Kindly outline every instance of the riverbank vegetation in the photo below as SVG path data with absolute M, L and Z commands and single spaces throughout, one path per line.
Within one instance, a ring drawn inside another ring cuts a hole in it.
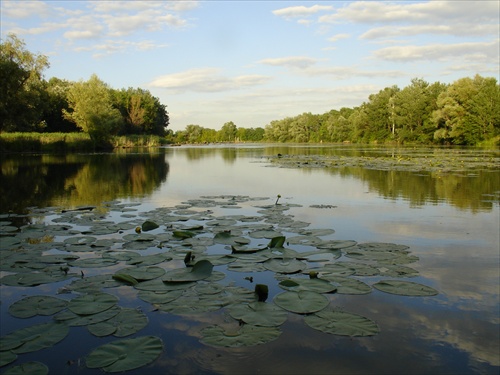
M 71 151 L 119 147 L 150 146 L 168 143 L 181 144 L 201 144 L 226 142 L 356 143 L 489 146 L 500 146 L 500 87 L 496 78 L 479 76 L 462 78 L 450 84 L 427 82 L 420 78 L 414 78 L 409 85 L 403 88 L 393 85 L 371 95 L 359 107 L 334 109 L 322 114 L 303 113 L 296 116 L 272 121 L 263 127 L 251 128 L 238 127 L 233 121 L 227 121 L 219 131 L 190 123 L 182 130 L 174 132 L 169 129 L 169 115 L 165 106 L 147 90 L 141 88 L 113 89 L 94 74 L 86 81 L 72 82 L 54 77 L 46 81 L 42 72 L 49 66 L 48 57 L 27 51 L 23 42 L 11 33 L 0 45 L 0 81 L 2 88 L 0 95 L 0 151 Z

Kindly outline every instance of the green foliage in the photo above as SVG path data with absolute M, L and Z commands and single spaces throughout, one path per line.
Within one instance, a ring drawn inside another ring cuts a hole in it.
M 270 122 L 265 128 L 264 140 L 275 142 L 349 142 L 372 143 L 388 142 L 407 143 L 450 143 L 468 145 L 484 145 L 497 143 L 500 138 L 500 112 L 499 108 L 500 90 L 495 78 L 486 78 L 476 75 L 475 79 L 463 78 L 448 86 L 439 82 L 430 84 L 422 79 L 414 78 L 407 87 L 400 89 L 396 86 L 389 87 L 369 96 L 368 101 L 355 108 L 343 108 L 339 111 L 335 110 L 319 115 L 307 113 Z
M 70 109 L 70 111 L 63 110 L 64 117 L 75 123 L 79 128 L 88 133 L 93 141 L 97 143 L 101 143 L 106 142 L 113 133 L 116 133 L 123 120 L 119 111 L 114 107 L 109 87 L 94 74 L 85 82 L 82 81 L 72 84 L 68 91 L 67 97 Z
M 434 138 L 441 142 L 449 142 L 462 145 L 475 145 L 496 137 L 500 136 L 500 87 L 495 78 L 485 78 L 477 75 L 473 78 L 463 78 L 455 82 L 437 97 L 437 108 L 433 113 L 433 119 L 438 129 L 434 134 Z
M 9 34 L 5 40 L 0 45 L 0 86 L 3 88 L 0 91 L 0 131 L 29 131 L 36 130 L 40 123 L 44 106 L 42 73 L 49 65 L 47 56 L 41 55 L 37 55 L 30 52 L 25 49 L 25 43 L 19 39 L 13 34 Z

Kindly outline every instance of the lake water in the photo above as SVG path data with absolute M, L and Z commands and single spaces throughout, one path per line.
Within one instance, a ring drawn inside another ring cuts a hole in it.
M 143 329 L 126 338 L 153 335 L 162 339 L 164 349 L 156 360 L 144 367 L 126 372 L 133 374 L 498 374 L 500 370 L 499 230 L 500 226 L 500 155 L 499 150 L 398 148 L 344 146 L 219 145 L 170 147 L 148 151 L 124 151 L 111 154 L 45 155 L 2 155 L 0 182 L 2 263 L 13 249 L 5 240 L 19 232 L 15 228 L 34 224 L 55 225 L 65 222 L 73 227 L 71 234 L 56 233 L 40 254 L 69 254 L 64 249 L 64 239 L 87 235 L 112 239 L 116 234 L 87 234 L 83 223 L 71 221 L 80 214 L 95 223 L 130 223 L 119 235 L 135 235 L 135 228 L 149 218 L 161 225 L 150 234 L 159 236 L 190 224 L 209 226 L 208 221 L 238 218 L 255 217 L 276 206 L 287 208 L 275 222 L 267 216 L 266 220 L 289 239 L 300 234 L 302 229 L 333 229 L 336 233 L 324 235 L 322 239 L 407 245 L 410 255 L 419 259 L 406 265 L 419 273 L 410 277 L 360 274 L 348 276 L 371 286 L 381 280 L 405 280 L 434 288 L 439 294 L 432 296 L 411 296 L 385 293 L 375 288 L 368 294 L 326 293 L 330 309 L 361 315 L 378 324 L 379 333 L 365 337 L 336 335 L 315 330 L 304 322 L 305 315 L 289 312 L 277 338 L 259 345 L 232 347 L 207 345 L 201 342 L 203 329 L 214 324 L 224 327 L 238 327 L 238 322 L 229 315 L 226 307 L 203 313 L 189 314 L 163 311 L 137 297 L 138 290 L 127 285 L 104 289 L 119 298 L 118 306 L 139 309 L 148 317 L 148 323 Z M 85 326 L 71 326 L 65 339 L 51 347 L 23 354 L 0 371 L 31 361 L 40 361 L 48 366 L 51 374 L 100 374 L 102 370 L 86 368 L 85 359 L 92 350 L 118 338 L 93 336 Z M 21 328 L 53 321 L 53 316 L 36 316 L 23 319 L 11 316 L 9 306 L 27 296 L 49 295 L 70 301 L 80 293 L 61 293 L 71 282 L 85 276 L 113 273 L 130 266 L 121 261 L 107 267 L 70 267 L 77 275 L 66 280 L 29 287 L 0 284 L 1 337 Z M 226 288 L 235 286 L 253 290 L 256 283 L 269 285 L 268 304 L 284 290 L 277 285 L 284 278 L 298 275 L 280 275 L 270 271 L 236 272 L 225 265 L 216 265 L 213 269 L 225 274 L 225 279 L 213 281 Z M 179 246 L 188 246 L 175 239 L 170 246 L 166 240 L 160 247 L 135 250 L 144 256 L 169 251 L 178 255 Z M 207 254 L 229 254 L 228 247 L 220 243 L 207 246 Z M 95 257 L 106 250 L 70 252 L 83 259 Z M 169 270 L 183 261 L 178 258 L 154 265 Z M 302 243 L 284 245 L 302 253 L 315 248 Z M 60 212 L 83 206 L 97 206 L 93 211 Z M 295 231 L 281 222 L 283 213 L 299 229 Z M 338 259 L 327 259 L 326 263 L 354 261 L 344 254 Z M 217 205 L 204 207 L 199 199 L 218 201 Z M 4 263 L 0 278 L 13 274 Z M 110 249 L 122 250 L 126 242 L 116 242 Z M 196 237 L 212 237 L 216 230 L 211 229 Z M 308 267 L 315 267 L 326 262 L 307 260 Z M 252 240 L 252 244 L 267 243 L 270 239 Z M 184 218 L 175 222 L 171 215 Z

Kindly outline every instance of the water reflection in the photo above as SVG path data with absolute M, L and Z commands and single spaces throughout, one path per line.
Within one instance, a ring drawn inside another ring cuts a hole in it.
M 56 205 L 67 207 L 73 207 L 81 205 L 97 205 L 105 201 L 121 198 L 144 196 L 150 194 L 157 188 L 166 181 L 170 167 L 165 158 L 164 149 L 158 152 L 150 153 L 82 154 L 61 156 L 45 155 L 11 155 L 2 157 L 0 180 L 0 205 L 3 212 L 11 210 L 18 213 L 23 212 L 26 207 L 36 206 L 43 207 Z

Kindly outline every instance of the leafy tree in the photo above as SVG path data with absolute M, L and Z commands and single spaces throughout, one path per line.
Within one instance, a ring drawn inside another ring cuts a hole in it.
M 220 141 L 225 142 L 233 142 L 236 140 L 237 132 L 237 128 L 235 124 L 231 121 L 224 124 L 219 132 Z
M 71 82 L 54 77 L 52 77 L 49 81 L 45 83 L 45 89 L 43 94 L 45 98 L 45 103 L 42 120 L 46 125 L 45 132 L 76 132 L 80 130 L 75 124 L 64 117 L 63 111 L 69 111 L 69 105 L 66 98 L 67 98 L 68 92 L 71 86 Z
M 0 45 L 0 86 L 3 88 L 0 91 L 0 131 L 34 131 L 41 121 L 43 104 L 41 92 L 43 92 L 43 78 L 42 74 L 44 69 L 48 68 L 49 64 L 46 56 L 29 52 L 25 47 L 25 43 L 19 39 L 13 34 L 9 34 L 5 40 Z
M 120 111 L 124 120 L 123 128 L 119 132 L 123 134 L 152 134 L 164 136 L 166 129 L 169 124 L 169 117 L 165 107 L 160 103 L 158 98 L 154 97 L 149 91 L 139 88 L 127 88 L 129 89 L 113 90 L 115 105 Z
M 70 110 L 64 110 L 64 116 L 69 120 L 74 122 L 79 128 L 88 133 L 93 141 L 97 144 L 104 143 L 108 140 L 109 136 L 115 133 L 124 122 L 119 110 L 113 106 L 113 100 L 110 88 L 94 74 L 93 74 L 87 82 L 82 81 L 75 83 L 69 88 L 67 97 Z
M 473 145 L 500 135 L 500 89 L 495 78 L 485 78 L 477 75 L 473 78 L 463 78 L 456 81 L 440 94 L 437 100 L 437 108 L 433 113 L 433 119 L 438 129 L 434 135 L 435 139 L 442 142 L 450 142 L 463 145 Z

